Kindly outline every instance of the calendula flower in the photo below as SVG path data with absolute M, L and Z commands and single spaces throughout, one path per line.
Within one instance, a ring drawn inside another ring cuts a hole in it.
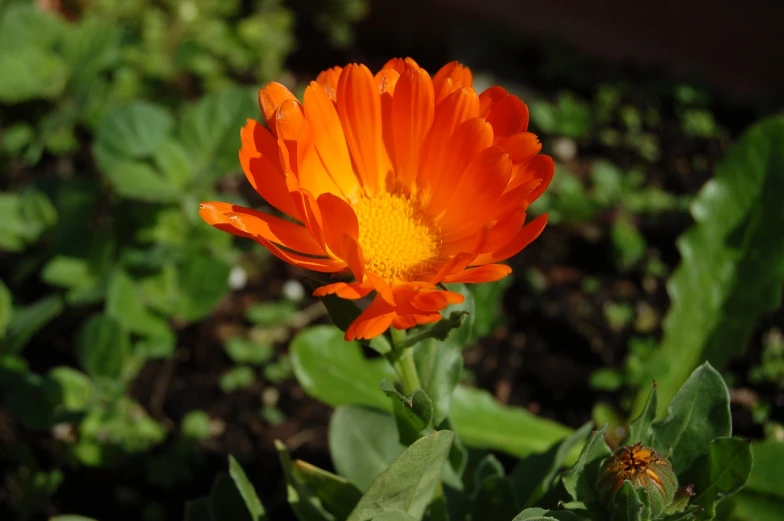
M 346 340 L 373 338 L 391 327 L 403 329 L 440 320 L 440 312 L 450 304 L 462 302 L 464 296 L 441 288 L 440 283 L 474 283 L 495 281 L 509 274 L 512 269 L 499 263 L 518 253 L 543 231 L 546 215 L 525 224 L 526 208 L 545 190 L 555 172 L 552 159 L 539 153 L 541 146 L 535 134 L 527 132 L 528 114 L 526 104 L 500 87 L 492 87 L 479 94 L 473 89 L 471 70 L 455 62 L 446 65 L 432 77 L 411 59 L 392 59 L 374 76 L 366 66 L 353 64 L 324 71 L 306 88 L 302 104 L 285 86 L 273 82 L 259 91 L 259 102 L 267 127 L 250 119 L 241 131 L 242 147 L 239 155 L 244 172 L 257 193 L 290 220 L 224 202 L 203 202 L 199 213 L 206 222 L 227 232 L 254 239 L 286 262 L 317 272 L 352 274 L 353 281 L 332 283 L 315 290 L 316 297 L 331 294 L 347 299 L 360 299 L 375 291 L 373 300 L 345 332 Z

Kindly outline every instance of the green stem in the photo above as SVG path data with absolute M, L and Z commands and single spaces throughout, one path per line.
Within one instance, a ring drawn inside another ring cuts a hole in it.
M 406 332 L 403 330 L 398 330 L 390 328 L 393 346 L 393 350 L 389 353 L 388 357 L 400 379 L 403 392 L 405 395 L 409 395 L 422 387 L 419 378 L 413 355 L 413 348 L 407 348 L 400 349 L 398 346 L 402 345 L 406 338 Z

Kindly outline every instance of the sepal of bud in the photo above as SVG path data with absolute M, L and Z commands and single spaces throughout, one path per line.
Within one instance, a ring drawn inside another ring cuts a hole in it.
M 638 444 L 621 447 L 610 457 L 602 465 L 597 484 L 597 489 L 605 505 L 611 509 L 616 494 L 625 481 L 629 481 L 635 489 L 644 488 L 647 494 L 651 517 L 656 518 L 670 505 L 678 488 L 678 481 L 670 463 L 667 459 L 662 457 L 654 450 Z

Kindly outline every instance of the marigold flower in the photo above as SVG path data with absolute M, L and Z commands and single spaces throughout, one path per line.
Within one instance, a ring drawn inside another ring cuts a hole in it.
M 353 64 L 324 71 L 305 90 L 303 104 L 280 83 L 271 83 L 258 92 L 266 127 L 250 118 L 241 132 L 240 161 L 249 182 L 269 204 L 292 219 L 286 219 L 227 203 L 205 202 L 199 212 L 207 223 L 236 235 L 252 238 L 286 262 L 317 272 L 351 272 L 354 281 L 332 283 L 315 290 L 316 297 L 331 294 L 356 300 L 376 291 L 372 301 L 345 333 L 346 340 L 373 338 L 391 327 L 403 329 L 440 320 L 443 309 L 464 299 L 460 294 L 439 288 L 438 283 L 472 283 L 497 281 L 512 271 L 500 263 L 519 252 L 540 234 L 547 220 L 543 215 L 524 225 L 527 206 L 545 191 L 555 171 L 552 158 L 538 154 L 542 146 L 534 134 L 527 132 L 528 108 L 519 98 L 496 86 L 477 94 L 473 87 L 471 70 L 455 62 L 447 64 L 432 77 L 411 59 L 392 59 L 374 76 L 365 65 Z

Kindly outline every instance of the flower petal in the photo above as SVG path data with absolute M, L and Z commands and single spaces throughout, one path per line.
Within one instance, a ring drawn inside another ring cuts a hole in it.
M 327 92 L 331 100 L 335 102 L 337 98 L 336 93 L 338 81 L 343 68 L 339 66 L 335 66 L 320 73 L 315 80 L 318 84 L 323 86 Z
M 465 270 L 445 277 L 444 283 L 475 283 L 494 282 L 501 279 L 510 274 L 512 270 L 509 266 L 498 264 L 489 264 Z
M 325 252 L 305 227 L 293 223 L 267 214 L 233 204 L 220 202 L 201 202 L 199 214 L 210 225 L 238 231 L 240 235 L 251 237 L 260 237 L 300 253 L 317 256 L 326 256 Z
M 472 87 L 473 83 L 473 78 L 470 69 L 464 66 L 457 61 L 453 61 L 443 66 L 435 75 L 433 79 L 435 98 L 437 104 L 448 96 L 455 90 L 464 87 Z
M 334 105 L 323 87 L 312 81 L 305 91 L 304 97 L 305 117 L 312 127 L 312 142 L 324 167 L 331 178 L 340 189 L 345 198 L 350 198 L 360 190 L 359 182 L 353 168 L 344 132 Z M 301 165 L 300 178 L 303 174 Z M 303 187 L 308 187 L 303 181 Z
M 471 214 L 489 214 L 494 210 L 497 200 L 504 191 L 509 182 L 512 170 L 512 164 L 508 154 L 501 147 L 493 146 L 481 151 L 469 164 L 456 186 L 452 187 L 452 193 L 438 221 L 440 227 L 445 236 L 455 229 L 461 226 L 466 220 L 466 209 L 471 208 Z
M 292 94 L 288 88 L 277 82 L 271 82 L 265 87 L 259 90 L 258 99 L 260 107 L 265 119 L 267 126 L 273 133 L 276 132 L 275 127 L 275 113 L 283 102 L 289 100 L 297 101 L 296 97 Z
M 367 67 L 353 64 L 346 67 L 340 75 L 337 90 L 337 112 L 344 131 L 349 150 L 361 182 L 367 193 L 375 193 L 379 188 L 384 186 L 384 180 L 391 167 L 382 138 L 382 116 L 380 95 L 375 80 Z
M 543 214 L 538 217 L 522 228 L 512 240 L 504 247 L 496 251 L 478 256 L 473 264 L 478 265 L 494 263 L 505 260 L 517 254 L 539 236 L 545 227 L 547 220 L 547 215 Z
M 372 287 L 366 286 L 356 282 L 351 283 L 340 282 L 326 285 L 317 288 L 312 294 L 317 297 L 322 297 L 330 294 L 334 294 L 341 298 L 351 300 L 355 300 L 366 297 L 372 290 Z
M 390 326 L 395 316 L 395 309 L 394 305 L 389 303 L 379 296 L 376 296 L 372 302 L 348 328 L 345 333 L 344 338 L 347 341 L 358 339 L 370 339 L 384 333 Z
M 434 115 L 434 96 L 431 78 L 424 69 L 412 69 L 402 74 L 396 84 L 392 101 L 391 120 L 385 123 L 391 125 L 392 148 L 390 154 L 394 168 L 395 180 L 395 187 L 408 189 L 412 186 L 417 176 L 422 144 L 432 124 Z

